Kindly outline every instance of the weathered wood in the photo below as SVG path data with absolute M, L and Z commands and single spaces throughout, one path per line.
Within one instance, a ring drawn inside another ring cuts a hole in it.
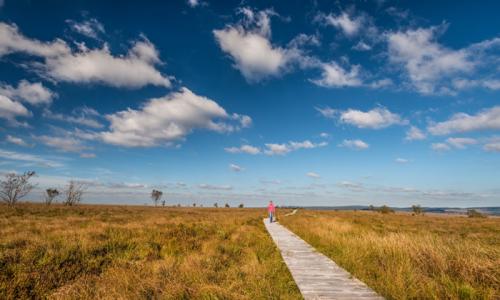
M 350 274 L 326 256 L 318 252 L 307 243 L 296 235 L 278 223 L 269 223 L 269 219 L 265 219 L 264 222 L 267 229 L 272 238 L 281 252 L 281 254 L 302 294 L 305 299 L 375 299 L 379 300 L 383 298 L 377 294 L 362 282 L 355 278 Z

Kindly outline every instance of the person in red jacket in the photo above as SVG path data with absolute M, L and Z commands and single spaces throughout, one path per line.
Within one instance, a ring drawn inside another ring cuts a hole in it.
M 268 206 L 268 210 L 270 223 L 272 223 L 275 218 L 275 207 L 273 203 L 273 201 L 270 201 Z

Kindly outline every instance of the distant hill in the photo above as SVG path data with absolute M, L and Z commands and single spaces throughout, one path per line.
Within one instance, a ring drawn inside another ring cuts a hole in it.
M 422 207 L 423 211 L 429 213 L 441 213 L 462 214 L 466 214 L 468 209 L 474 209 L 484 214 L 500 216 L 500 207 L 470 207 L 466 208 L 450 207 Z M 357 205 L 351 206 L 312 206 L 300 207 L 305 209 L 324 210 L 369 210 L 369 206 Z M 411 212 L 413 208 L 409 207 L 390 207 L 396 211 Z

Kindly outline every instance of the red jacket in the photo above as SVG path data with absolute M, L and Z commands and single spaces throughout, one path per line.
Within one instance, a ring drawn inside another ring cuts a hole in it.
M 273 203 L 270 203 L 268 206 L 268 212 L 273 213 L 275 212 L 275 207 Z

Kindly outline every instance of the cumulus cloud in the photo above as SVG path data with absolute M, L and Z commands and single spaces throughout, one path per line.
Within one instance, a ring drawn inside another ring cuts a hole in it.
M 454 94 L 456 89 L 480 85 L 488 87 L 487 83 L 475 80 L 464 79 L 465 76 L 478 78 L 476 70 L 483 67 L 482 77 L 490 73 L 496 74 L 496 68 L 491 66 L 498 66 L 498 61 L 493 53 L 500 47 L 500 38 L 495 38 L 491 40 L 487 40 L 456 50 L 444 46 L 437 41 L 438 36 L 444 32 L 447 25 L 434 27 L 413 29 L 405 31 L 392 32 L 387 35 L 387 40 L 389 52 L 389 59 L 392 63 L 402 66 L 412 86 L 419 92 L 423 94 Z M 494 80 L 484 78 L 491 81 L 490 87 L 495 87 Z
M 284 155 L 290 152 L 295 151 L 301 149 L 310 149 L 327 146 L 328 144 L 327 142 L 313 143 L 308 140 L 301 142 L 296 142 L 292 141 L 287 143 L 282 144 L 270 143 L 265 144 L 266 149 L 263 152 L 264 154 L 269 155 Z
M 198 0 L 187 0 L 187 4 L 191 7 L 193 8 L 198 6 L 200 5 L 200 1 Z
M 356 45 L 351 48 L 358 51 L 368 51 L 372 49 L 372 47 L 363 41 L 359 41 Z
M 229 166 L 230 170 L 236 172 L 240 172 L 244 170 L 245 169 L 240 166 L 235 164 L 230 164 Z
M 350 148 L 356 150 L 364 150 L 369 148 L 369 144 L 368 144 L 363 141 L 359 139 L 352 140 L 346 139 L 338 146 L 343 147 Z
M 330 14 L 326 15 L 324 14 L 320 14 L 316 16 L 315 20 L 321 22 L 322 24 L 332 26 L 342 31 L 347 37 L 352 37 L 359 33 L 362 28 L 364 22 L 364 18 L 360 16 L 355 17 L 345 12 L 338 15 Z
M 495 106 L 491 108 L 483 110 L 474 115 L 470 115 L 466 113 L 458 113 L 453 115 L 449 120 L 432 124 L 428 128 L 429 132 L 434 135 L 445 135 L 455 133 L 467 132 L 485 130 L 500 130 L 500 106 Z
M 306 176 L 311 177 L 309 178 L 318 179 L 322 177 L 318 174 L 314 172 L 310 172 L 306 173 Z
M 105 33 L 104 25 L 94 18 L 89 19 L 81 21 L 82 22 L 77 22 L 73 20 L 66 20 L 66 21 L 69 25 L 72 31 L 76 32 L 82 35 L 92 38 L 97 39 L 100 34 Z
M 20 103 L 13 101 L 9 98 L 0 94 L 0 118 L 6 119 L 8 121 L 14 124 L 17 123 L 16 117 L 29 117 L 32 115 L 30 111 Z
M 398 125 L 407 124 L 407 121 L 403 119 L 397 114 L 391 112 L 385 108 L 375 108 L 371 110 L 366 112 L 358 110 L 351 109 L 344 111 L 340 113 L 340 122 L 348 124 L 361 128 L 379 129 L 388 127 L 392 125 Z
M 477 144 L 479 142 L 475 139 L 471 138 L 448 138 L 446 141 L 448 144 L 456 148 L 460 149 L 464 149 L 468 146 Z
M 20 52 L 35 56 L 48 57 L 69 54 L 70 49 L 66 43 L 62 39 L 57 39 L 52 42 L 43 42 L 25 37 L 21 32 L 20 34 L 18 27 L 14 24 L 7 24 L 0 21 L 0 57 L 11 53 Z
M 337 110 L 333 109 L 330 107 L 318 108 L 320 107 L 315 107 L 315 111 L 316 109 L 323 117 L 330 118 L 334 118 L 338 112 Z
M 31 145 L 26 142 L 21 138 L 12 136 L 11 135 L 7 135 L 6 137 L 6 141 L 13 144 L 20 146 L 26 147 L 30 147 Z
M 321 70 L 321 75 L 319 78 L 309 80 L 313 83 L 319 86 L 326 87 L 350 87 L 363 85 L 359 75 L 360 67 L 357 65 L 351 66 L 349 71 L 347 70 L 335 62 L 333 61 L 328 63 L 320 63 L 318 64 Z
M 436 84 L 444 76 L 450 75 L 462 72 L 467 72 L 472 70 L 473 66 L 468 57 L 468 53 L 463 50 L 453 50 L 445 47 L 436 42 L 436 36 L 439 32 L 440 28 L 434 27 L 425 29 L 423 28 L 401 32 L 396 32 L 388 34 L 389 57 L 392 62 L 403 65 L 407 73 L 410 80 L 417 90 L 424 94 L 430 94 L 438 92 Z
M 340 187 L 349 189 L 354 190 L 358 190 L 363 188 L 362 184 L 354 182 L 343 180 L 345 181 L 338 182 L 337 185 L 338 186 Z
M 147 40 L 136 41 L 126 55 L 117 57 L 112 55 L 107 45 L 99 49 L 89 49 L 81 46 L 80 51 L 55 57 L 48 57 L 45 64 L 39 67 L 43 73 L 56 80 L 78 83 L 99 83 L 116 87 L 139 88 L 149 84 L 166 87 L 170 87 L 171 83 L 169 79 L 161 74 L 155 67 L 160 61 L 158 52 L 153 44 Z
M 382 107 L 378 107 L 368 111 L 362 111 L 354 109 L 350 109 L 343 111 L 333 109 L 329 107 L 321 108 L 314 108 L 324 117 L 332 119 L 338 116 L 340 122 L 362 128 L 379 129 L 388 127 L 392 125 L 403 125 L 409 122 L 397 114 L 391 112 L 386 108 Z
M 53 92 L 49 89 L 43 86 L 43 84 L 39 82 L 35 83 L 31 83 L 25 80 L 21 80 L 16 87 L 3 83 L 0 83 L 0 94 L 16 100 L 23 101 L 29 103 L 33 105 L 44 104 L 50 104 L 57 94 Z
M 81 42 L 76 49 L 71 49 L 65 41 L 58 39 L 52 42 L 43 42 L 26 37 L 18 30 L 17 26 L 4 23 L 0 23 L 0 57 L 12 53 L 18 52 L 40 57 L 44 59 L 44 63 L 32 63 L 35 70 L 45 76 L 55 80 L 78 83 L 99 83 L 116 87 L 139 88 L 149 84 L 167 87 L 171 85 L 170 79 L 161 74 L 155 67 L 161 63 L 158 51 L 154 45 L 144 37 L 140 40 L 134 42 L 132 46 L 125 55 L 112 56 L 107 44 L 98 49 L 89 49 Z
M 249 125 L 251 119 L 247 116 L 243 116 L 236 114 L 230 115 L 218 104 L 213 100 L 196 94 L 184 87 L 178 91 L 170 93 L 166 96 L 149 100 L 139 109 L 129 109 L 105 116 L 110 123 L 110 130 L 101 133 L 101 138 L 104 142 L 117 145 L 132 147 L 148 147 L 162 144 L 166 145 L 182 139 L 196 129 L 205 129 L 222 133 L 237 131 Z
M 500 141 L 492 141 L 487 143 L 483 146 L 483 148 L 484 150 L 490 152 L 500 152 Z
M 250 154 L 254 155 L 262 153 L 261 152 L 259 148 L 249 145 L 243 145 L 239 147 L 230 147 L 224 148 L 226 152 L 233 153 L 243 153 Z
M 245 153 L 254 155 L 261 154 L 265 154 L 270 156 L 277 155 L 285 155 L 293 151 L 304 149 L 310 149 L 327 146 L 329 144 L 326 142 L 314 143 L 308 140 L 300 142 L 290 141 L 286 143 L 266 143 L 262 150 L 261 148 L 249 145 L 244 145 L 240 147 L 233 147 L 225 148 L 225 151 L 231 153 Z
M 271 36 L 270 17 L 277 14 L 272 10 L 266 10 L 255 12 L 248 8 L 243 8 L 239 11 L 244 15 L 244 19 L 239 23 L 235 25 L 229 25 L 222 29 L 212 31 L 216 40 L 222 50 L 231 56 L 234 62 L 234 67 L 238 69 L 247 80 L 251 82 L 255 82 L 270 76 L 280 76 L 292 61 L 297 58 L 297 52 L 295 48 L 288 49 L 273 45 L 270 40 Z
M 102 117 L 95 109 L 84 106 L 79 108 L 74 109 L 70 114 L 55 113 L 47 109 L 42 113 L 43 117 L 54 120 L 81 125 L 88 127 L 95 128 L 100 128 L 104 127 L 100 120 Z
M 418 128 L 414 126 L 411 126 L 406 133 L 405 140 L 411 141 L 418 140 L 422 140 L 426 138 L 426 136 L 424 132 L 423 132 Z

